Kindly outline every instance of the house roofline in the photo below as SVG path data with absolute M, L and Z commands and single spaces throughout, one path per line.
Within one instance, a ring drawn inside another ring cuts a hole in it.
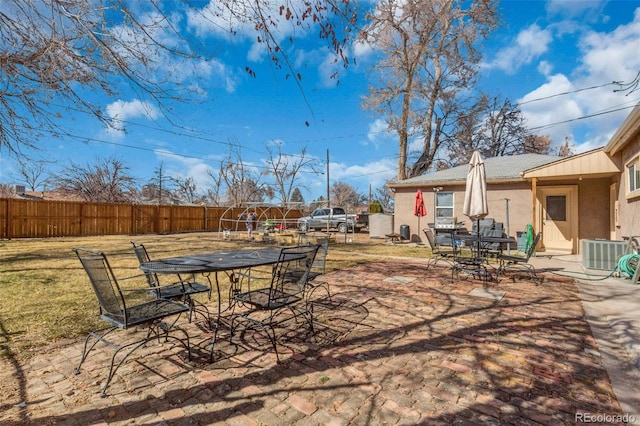
M 573 161 L 578 158 L 589 155 L 593 154 L 593 153 L 604 149 L 603 147 L 599 147 L 591 150 L 561 158 L 555 161 L 545 164 L 532 168 L 521 171 L 519 175 L 523 176 L 526 174 L 540 170 L 566 162 Z
M 414 188 L 419 187 L 424 188 L 442 186 L 453 186 L 466 185 L 466 179 L 464 180 L 444 180 L 423 182 L 403 183 L 393 183 L 386 185 L 390 188 Z M 526 182 L 526 179 L 520 178 L 501 178 L 499 179 L 487 179 L 487 184 L 498 184 L 505 183 L 522 182 Z
M 628 142 L 633 137 L 640 132 L 640 102 L 634 108 L 611 138 L 604 148 L 604 152 L 611 156 L 620 151 Z

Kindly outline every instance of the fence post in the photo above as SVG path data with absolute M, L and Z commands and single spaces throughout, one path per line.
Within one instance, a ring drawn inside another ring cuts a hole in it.
M 132 203 L 131 205 L 131 209 L 130 220 L 131 220 L 130 227 L 130 233 L 131 235 L 135 235 L 135 204 Z
M 85 209 L 84 208 L 85 203 L 83 202 L 80 203 L 80 207 L 79 222 L 80 220 L 79 226 L 79 230 L 80 236 L 84 236 L 84 231 L 83 229 Z
M 11 217 L 12 211 L 12 199 L 8 197 L 6 206 L 6 220 L 7 224 L 6 229 L 6 233 L 7 239 L 11 239 L 12 237 L 12 225 L 14 222 Z

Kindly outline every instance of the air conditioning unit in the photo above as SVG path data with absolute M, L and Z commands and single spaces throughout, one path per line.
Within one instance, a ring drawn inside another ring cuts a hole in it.
M 625 254 L 628 247 L 628 242 L 624 241 L 598 240 L 585 240 L 582 240 L 582 250 L 583 264 L 585 268 L 592 269 L 612 271 L 616 268 L 619 260 Z

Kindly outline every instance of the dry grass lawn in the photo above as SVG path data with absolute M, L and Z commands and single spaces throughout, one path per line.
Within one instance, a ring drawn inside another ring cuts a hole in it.
M 72 248 L 81 247 L 105 252 L 117 276 L 121 277 L 141 274 L 129 241 L 133 240 L 144 243 L 153 258 L 157 258 L 215 251 L 265 246 L 245 241 L 220 240 L 217 233 L 190 233 L 188 234 L 124 236 L 102 236 L 96 237 L 8 240 L 0 240 L 0 357 L 27 358 L 48 346 L 57 343 L 61 344 L 81 338 L 89 331 L 103 326 L 99 320 L 97 304 L 87 278 Z M 358 264 L 376 261 L 392 256 L 415 257 L 425 257 L 430 255 L 429 248 L 408 244 L 387 244 L 382 240 L 369 238 L 368 234 L 361 233 L 350 243 L 345 243 L 343 235 L 337 235 L 337 241 L 331 244 L 327 261 L 328 270 L 342 269 Z M 146 286 L 145 281 L 141 280 L 139 285 Z

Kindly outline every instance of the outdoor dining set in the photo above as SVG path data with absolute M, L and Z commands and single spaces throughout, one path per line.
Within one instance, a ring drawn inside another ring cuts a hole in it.
M 452 231 L 449 239 L 451 246 L 441 246 L 437 241 L 431 229 L 425 227 L 423 231 L 434 256 L 429 259 L 428 267 L 441 261 L 447 263 L 451 268 L 451 280 L 457 279 L 461 272 L 484 281 L 495 281 L 498 277 L 509 275 L 514 279 L 518 275 L 525 275 L 538 285 L 543 279 L 537 274 L 535 269 L 529 262 L 530 257 L 534 254 L 535 248 L 541 238 L 542 234 L 538 233 L 527 242 L 524 251 L 524 255 L 511 254 L 510 249 L 516 241 L 513 237 L 502 236 L 502 230 L 495 236 L 490 230 L 462 233 L 463 229 L 457 232 Z
M 484 281 L 491 281 L 512 271 L 527 274 L 537 285 L 541 280 L 534 268 L 529 263 L 543 234 L 533 235 L 533 228 L 530 224 L 526 229 L 527 241 L 523 256 L 513 256 L 510 251 L 516 240 L 495 223 L 485 219 L 489 212 L 488 206 L 484 162 L 479 152 L 474 151 L 470 159 L 466 182 L 462 213 L 473 222 L 471 233 L 460 226 L 463 222 L 459 222 L 454 218 L 436 217 L 433 225 L 434 229 L 438 219 L 449 219 L 449 226 L 441 227 L 438 231 L 448 233 L 447 239 L 450 247 L 442 248 L 432 230 L 428 227 L 422 230 L 435 257 L 430 258 L 428 266 L 441 261 L 447 262 L 451 267 L 451 280 L 458 278 L 461 272 Z M 418 189 L 415 200 L 414 215 L 419 218 L 427 214 L 423 200 L 422 191 Z
M 178 320 L 185 313 L 189 322 L 199 321 L 209 330 L 209 362 L 215 362 L 214 350 L 216 343 L 223 335 L 232 343 L 239 330 L 260 332 L 269 341 L 279 362 L 276 328 L 287 320 L 306 324 L 308 338 L 314 339 L 312 296 L 316 289 L 323 288 L 330 299 L 328 284 L 318 277 L 323 274 L 328 245 L 327 239 L 318 243 L 276 248 L 245 249 L 174 257 L 152 260 L 145 246 L 131 241 L 142 273 L 129 278 L 117 278 L 105 253 L 81 248 L 73 249 L 87 274 L 98 301 L 101 319 L 109 324 L 106 328 L 90 332 L 86 338 L 82 355 L 76 370 L 77 374 L 90 353 L 101 343 L 114 349 L 107 377 L 102 386 L 102 396 L 106 396 L 107 389 L 117 371 L 133 352 L 154 340 L 175 341 L 185 349 L 190 361 L 192 354 L 190 336 Z M 109 340 L 112 333 L 120 329 L 132 331 L 136 338 L 124 344 Z M 126 286 L 125 281 L 138 277 L 145 278 L 147 286 Z M 212 292 L 218 296 L 213 306 L 196 299 L 197 294 L 212 299 Z

